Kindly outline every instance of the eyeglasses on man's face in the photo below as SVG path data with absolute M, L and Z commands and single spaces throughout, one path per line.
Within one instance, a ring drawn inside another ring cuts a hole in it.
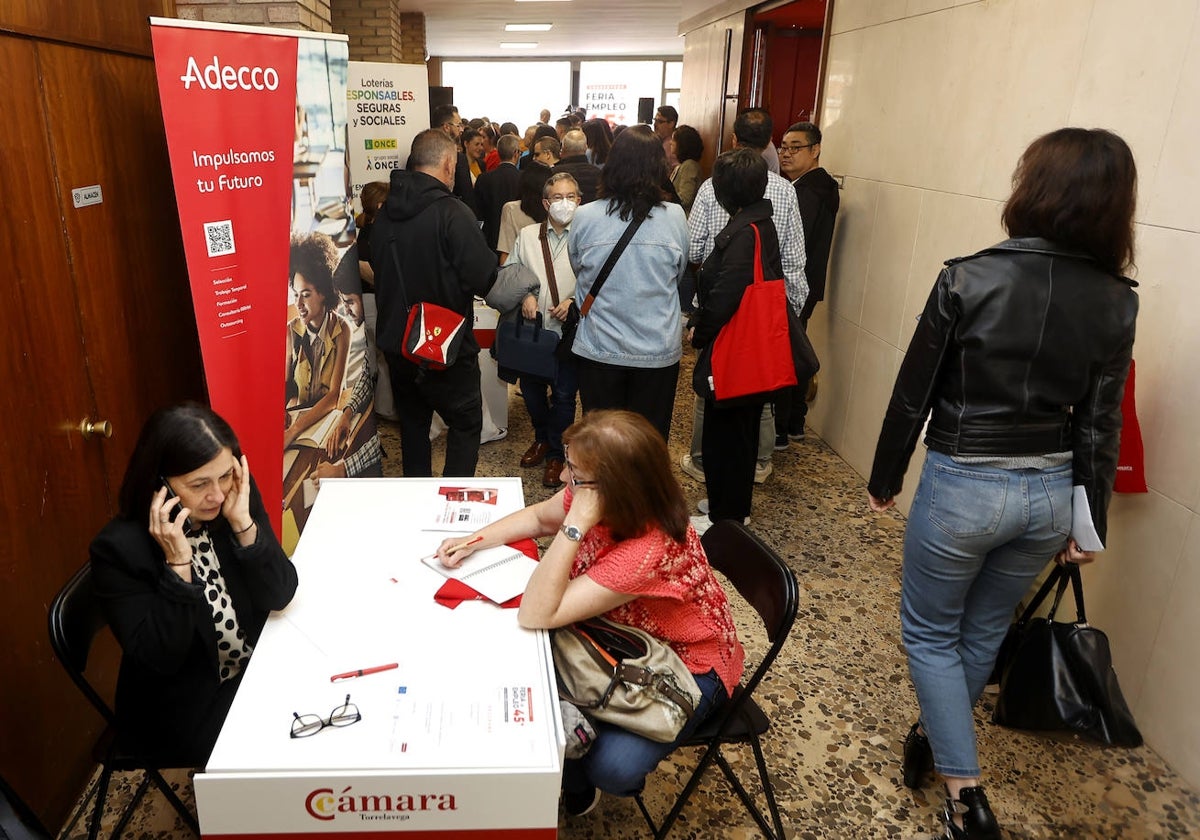
M 807 144 L 784 144 L 779 147 L 779 155 L 798 153 L 804 149 L 817 145 L 816 143 L 809 143 Z
M 295 711 L 291 727 L 290 738 L 296 738 L 311 737 L 327 727 L 345 727 L 361 721 L 361 715 L 356 705 L 350 703 L 350 695 L 346 694 L 344 703 L 332 711 L 328 718 L 323 719 L 319 716 L 314 714 L 301 715 Z
M 580 201 L 580 195 L 571 191 L 570 193 L 554 193 L 546 197 L 546 201 L 553 203 L 560 200 L 568 200 L 577 203 Z

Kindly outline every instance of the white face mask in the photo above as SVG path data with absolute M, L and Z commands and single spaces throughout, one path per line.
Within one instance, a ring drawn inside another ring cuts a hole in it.
M 552 220 L 560 225 L 568 225 L 572 220 L 577 206 L 575 202 L 565 198 L 561 198 L 551 203 L 548 209 L 549 214 Z

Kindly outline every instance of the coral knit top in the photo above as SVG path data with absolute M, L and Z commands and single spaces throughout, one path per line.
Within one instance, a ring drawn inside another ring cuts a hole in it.
M 604 614 L 604 618 L 644 630 L 669 645 L 694 675 L 714 670 L 728 693 L 739 684 L 744 668 L 744 651 L 737 637 L 728 601 L 708 562 L 696 531 L 689 525 L 685 542 L 681 545 L 657 527 L 640 536 L 616 542 L 607 526 L 601 523 L 589 530 L 581 542 L 571 572 L 571 579 L 584 574 L 600 585 L 617 592 L 639 596 L 633 600 Z M 569 510 L 573 495 L 570 486 L 565 493 L 564 510 Z

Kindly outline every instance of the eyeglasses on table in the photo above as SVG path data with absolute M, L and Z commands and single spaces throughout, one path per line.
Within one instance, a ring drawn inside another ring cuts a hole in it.
M 347 694 L 343 704 L 332 710 L 328 718 L 323 718 L 314 714 L 299 715 L 296 711 L 291 725 L 290 738 L 296 738 L 311 737 L 327 727 L 345 727 L 361 721 L 361 714 L 355 704 L 350 703 L 350 694 Z

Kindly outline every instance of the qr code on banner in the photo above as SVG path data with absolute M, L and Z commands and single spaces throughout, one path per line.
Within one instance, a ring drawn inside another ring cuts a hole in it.
M 205 223 L 204 227 L 208 257 L 222 256 L 236 253 L 234 240 L 232 223 L 231 219 L 217 222 Z

